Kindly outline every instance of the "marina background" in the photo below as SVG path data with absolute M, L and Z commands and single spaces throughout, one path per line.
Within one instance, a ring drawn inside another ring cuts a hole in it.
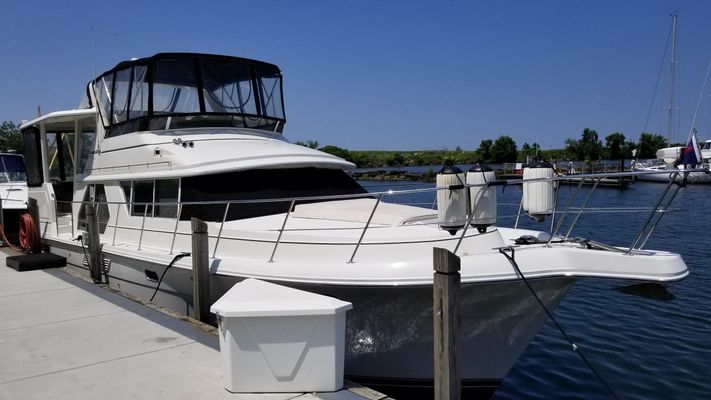
M 711 391 L 711 383 L 708 379 L 708 368 L 711 363 L 711 350 L 707 345 L 711 339 L 711 295 L 708 288 L 711 284 L 711 246 L 708 237 L 708 185 L 690 185 L 681 188 L 669 214 L 663 218 L 645 247 L 681 253 L 691 273 L 685 280 L 666 286 L 587 278 L 579 279 L 555 311 L 555 316 L 620 399 L 681 399 L 706 398 Z M 493 399 L 606 399 L 611 397 L 549 320 L 542 328 L 494 395 Z M 572 235 L 628 247 L 642 226 L 646 212 L 616 214 L 590 213 L 581 217 Z M 636 182 L 624 190 L 601 188 L 594 193 L 590 206 L 651 207 L 665 185 L 656 183 Z M 500 206 L 498 225 L 513 226 L 520 196 L 519 186 L 497 191 Z M 434 185 L 418 182 L 395 182 L 361 181 L 371 191 L 427 187 Z M 395 200 L 426 206 L 434 201 L 432 193 L 415 195 Z M 526 227 L 544 230 L 550 229 L 550 218 L 541 224 L 523 216 L 519 223 Z M 558 201 L 565 204 L 574 187 L 562 187 Z M 579 204 L 586 192 L 577 195 Z

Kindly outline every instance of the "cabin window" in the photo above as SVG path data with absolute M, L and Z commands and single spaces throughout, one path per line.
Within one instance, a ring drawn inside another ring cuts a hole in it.
M 95 203 L 100 235 L 104 233 L 108 224 L 109 216 L 109 209 L 105 192 L 104 185 L 100 184 L 89 185 L 85 191 L 81 206 L 79 210 L 78 221 L 78 225 L 79 229 L 87 230 L 87 227 L 85 203 Z
M 26 180 L 26 176 L 25 167 L 22 156 L 18 155 L 6 155 L 0 155 L 0 168 L 3 168 L 0 172 L 0 182 L 4 183 L 11 182 L 22 182 Z
M 158 217 L 173 218 L 177 217 L 177 206 L 179 191 L 179 182 L 176 178 L 175 180 L 159 180 L 155 181 L 155 203 L 156 203 L 154 216 Z M 162 203 L 174 203 L 172 204 L 160 204 Z
M 268 169 L 249 170 L 218 174 L 182 178 L 180 192 L 181 202 L 219 202 L 215 204 L 184 204 L 180 216 L 180 220 L 189 220 L 194 217 L 207 221 L 222 221 L 225 212 L 226 202 L 230 200 L 285 199 L 281 201 L 239 203 L 230 205 L 227 221 L 283 213 L 287 212 L 292 198 L 367 193 L 363 188 L 342 170 L 309 167 L 307 168 Z
M 72 152 L 74 141 L 74 134 L 66 133 L 47 133 L 48 158 L 47 163 L 49 171 L 49 177 L 51 181 L 62 182 L 73 181 L 74 170 Z
M 126 200 L 129 204 L 129 211 L 130 215 L 143 217 L 144 215 L 148 217 L 176 218 L 177 214 L 177 204 L 179 196 L 179 179 L 169 179 L 167 180 L 145 181 L 122 181 L 120 184 L 124 192 Z M 135 203 L 153 203 L 151 204 L 133 204 Z
M 79 135 L 77 154 L 78 152 L 77 165 L 77 174 L 83 174 L 88 173 L 91 165 L 94 146 L 96 138 L 96 133 L 91 131 L 83 132 Z
M 147 203 L 153 203 L 153 181 L 137 181 L 133 183 L 133 188 L 132 203 L 133 203 L 131 215 L 145 216 L 152 216 L 152 204 L 144 204 Z M 139 203 L 145 203 L 143 204 L 137 204 Z

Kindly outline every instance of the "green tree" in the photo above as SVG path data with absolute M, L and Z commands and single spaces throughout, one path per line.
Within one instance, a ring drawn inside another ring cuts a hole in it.
M 487 140 L 482 140 L 479 147 L 476 151 L 477 156 L 481 161 L 486 162 L 490 162 L 492 158 L 491 152 L 491 148 L 494 142 L 490 139 L 485 139 Z
M 637 150 L 638 150 L 636 156 L 643 159 L 648 158 L 656 158 L 656 151 L 662 148 L 667 147 L 667 142 L 665 138 L 661 135 L 649 133 L 642 133 L 639 140 Z
M 496 140 L 491 147 L 490 151 L 491 155 L 491 161 L 495 163 L 514 162 L 517 160 L 518 153 L 516 144 L 514 140 L 510 137 L 506 135 L 503 135 L 496 139 Z
M 631 158 L 631 150 L 629 147 L 624 134 L 617 132 L 608 135 L 605 139 L 605 148 L 606 158 L 610 160 L 618 160 L 627 158 Z
M 596 131 L 591 129 L 585 128 L 579 140 L 571 139 L 566 139 L 566 149 L 572 156 L 578 160 L 597 160 L 601 159 L 603 151 L 603 147 Z
M 12 152 L 23 153 L 23 141 L 19 126 L 9 121 L 4 121 L 0 126 L 0 151 L 5 152 Z
M 526 142 L 523 145 L 520 152 L 520 159 L 525 160 L 529 156 L 534 156 L 539 154 L 540 150 L 540 146 L 538 143 L 534 143 L 531 145 Z

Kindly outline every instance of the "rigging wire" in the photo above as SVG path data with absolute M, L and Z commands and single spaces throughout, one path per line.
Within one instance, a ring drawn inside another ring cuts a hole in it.
M 665 63 L 666 55 L 669 47 L 670 39 L 672 32 L 672 27 L 670 26 L 664 50 L 660 64 L 654 89 L 651 101 L 649 106 L 642 133 L 646 133 L 647 131 L 649 120 L 651 116 L 653 105 L 654 107 L 654 101 L 656 97 Z
M 550 320 L 552 321 L 558 330 L 570 345 L 571 347 L 593 373 L 606 389 L 612 398 L 617 400 L 619 398 L 608 384 L 597 371 L 581 351 L 579 347 L 573 341 L 558 322 L 550 311 L 542 301 L 521 271 L 515 259 L 515 249 L 511 247 L 498 248 L 500 253 L 506 257 L 537 302 L 545 312 Z M 507 251 L 511 251 L 511 255 L 507 254 Z
M 695 128 L 695 124 L 702 100 L 703 96 L 710 72 L 711 72 L 711 62 L 709 62 L 705 76 L 702 86 L 701 92 L 700 92 L 695 111 L 693 117 L 691 125 L 689 135 L 693 132 Z

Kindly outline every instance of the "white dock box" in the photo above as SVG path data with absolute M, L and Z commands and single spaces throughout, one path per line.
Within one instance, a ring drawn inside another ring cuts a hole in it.
M 345 327 L 346 311 L 352 308 L 352 304 L 334 298 L 282 286 L 254 279 L 248 279 L 236 284 L 211 307 L 211 312 L 217 314 L 225 387 L 230 392 L 250 393 L 267 392 L 323 392 L 340 390 L 343 386 Z

